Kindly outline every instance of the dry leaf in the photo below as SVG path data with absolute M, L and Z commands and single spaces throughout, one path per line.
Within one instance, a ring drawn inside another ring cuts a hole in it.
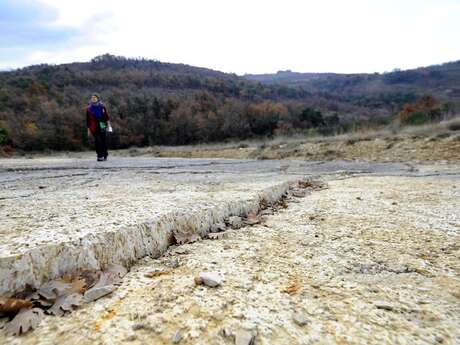
M 71 283 L 75 278 L 76 280 L 76 276 L 74 274 L 66 273 L 68 274 L 64 274 L 60 279 L 62 281 L 66 283 Z
M 294 189 L 293 191 L 292 189 L 292 193 L 291 191 L 292 196 L 299 198 L 305 197 L 307 192 L 306 190 Z
M 120 278 L 116 275 L 109 272 L 102 272 L 100 276 L 99 280 L 93 287 L 93 288 L 97 288 L 109 285 L 121 284 L 121 278 Z
M 306 188 L 313 187 L 313 183 L 310 181 L 303 181 L 302 180 L 298 181 L 298 183 L 299 187 L 304 188 Z
M 260 223 L 260 219 L 257 213 L 253 212 L 249 213 L 244 221 L 245 224 L 250 225 L 254 225 Z
M 288 206 L 287 202 L 285 201 L 287 200 L 281 199 L 283 200 L 279 200 L 277 203 L 277 207 L 278 206 L 282 208 L 287 208 Z
M 301 188 L 309 188 L 315 190 L 327 189 L 327 184 L 322 181 L 318 180 L 308 180 L 306 181 L 300 181 L 298 182 L 298 186 Z
M 54 280 L 45 284 L 37 291 L 39 295 L 43 297 L 48 300 L 54 300 L 58 298 L 60 296 L 67 294 L 67 291 L 70 291 L 72 288 L 71 284 L 65 282 L 61 280 Z
M 258 214 L 261 216 L 268 215 L 272 215 L 274 214 L 274 210 L 272 208 L 268 208 L 263 210 Z
M 197 241 L 201 239 L 200 235 L 198 234 L 187 234 L 176 232 L 174 232 L 174 236 L 176 240 L 177 243 L 180 244 L 192 243 Z
M 7 317 L 1 316 L 0 314 L 0 330 L 4 328 L 5 325 L 9 322 L 9 318 Z
M 212 225 L 211 224 L 210 231 L 212 233 L 222 232 L 225 231 L 226 227 L 225 223 L 217 223 Z
M 238 216 L 232 216 L 228 218 L 227 223 L 229 225 L 234 229 L 238 229 L 242 227 L 243 225 L 242 218 Z
M 54 303 L 54 301 L 46 300 L 48 299 L 38 298 L 40 299 L 37 299 L 33 302 L 40 304 L 38 305 L 44 308 L 48 308 L 51 307 Z
M 101 273 L 100 271 L 93 271 L 85 270 L 80 273 L 80 278 L 84 280 L 85 282 L 85 288 L 88 289 L 94 286 L 98 281 L 100 277 Z
M 260 209 L 264 210 L 264 209 L 268 208 L 270 204 L 267 200 L 263 198 L 263 199 L 260 200 L 259 205 Z
M 190 254 L 190 250 L 187 249 L 182 246 L 174 246 L 168 251 L 167 255 L 185 255 Z
M 61 316 L 65 314 L 65 312 L 70 312 L 74 309 L 72 308 L 82 305 L 83 301 L 83 297 L 82 295 L 77 293 L 75 293 L 68 295 L 59 297 L 56 301 L 54 305 L 49 309 L 48 308 L 48 312 L 57 316 Z
M 32 302 L 27 300 L 22 299 L 12 298 L 0 297 L 0 313 L 16 313 L 20 311 L 22 309 L 27 309 L 32 307 Z
M 300 285 L 298 279 L 296 278 L 291 278 L 291 279 L 288 284 L 282 291 L 287 293 L 290 295 L 296 294 L 300 289 Z
M 86 283 L 84 279 L 75 279 L 71 284 L 71 289 L 66 293 L 78 293 L 83 294 L 86 290 Z
M 31 309 L 24 309 L 19 312 L 14 318 L 14 319 L 5 325 L 5 329 L 8 334 L 18 335 L 22 333 L 25 333 L 30 330 L 37 328 L 42 319 L 44 314 L 42 310 L 38 308 Z
M 112 272 L 108 271 L 104 271 L 103 273 L 102 271 L 99 280 L 93 287 L 94 288 L 99 288 L 104 286 L 113 285 L 120 285 L 123 281 L 119 274 Z
M 92 301 L 100 298 L 110 293 L 116 289 L 115 285 L 121 284 L 122 280 L 118 275 L 111 272 L 102 272 L 100 276 L 99 280 L 92 288 L 87 290 L 84 296 L 86 301 Z
M 209 239 L 216 240 L 225 238 L 227 236 L 227 232 L 222 232 L 218 233 L 208 233 L 207 236 Z
M 13 296 L 15 298 L 28 300 L 33 299 L 35 298 L 33 298 L 36 294 L 36 290 L 32 285 L 28 284 L 26 284 L 24 289 Z
M 111 264 L 107 267 L 106 271 L 120 278 L 122 278 L 127 274 L 127 270 L 124 266 L 116 264 Z
M 159 269 L 155 269 L 155 270 L 145 273 L 144 276 L 148 278 L 152 278 L 163 275 L 170 273 L 170 271 L 169 270 Z

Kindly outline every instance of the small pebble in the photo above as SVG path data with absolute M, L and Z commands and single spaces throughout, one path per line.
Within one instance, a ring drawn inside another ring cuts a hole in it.
M 132 334 L 128 336 L 124 339 L 127 341 L 133 341 L 137 339 L 137 336 L 134 334 Z
M 295 312 L 293 315 L 293 319 L 296 324 L 300 326 L 303 326 L 309 323 L 310 321 L 309 319 L 304 313 L 300 312 Z
M 84 295 L 84 299 L 88 302 L 96 300 L 113 292 L 116 288 L 114 285 L 106 285 L 108 286 L 104 286 L 96 288 L 92 288 L 86 291 Z
M 216 287 L 221 285 L 223 280 L 221 276 L 218 273 L 214 272 L 201 272 L 198 276 L 194 278 L 196 286 L 197 285 L 205 285 L 209 287 Z
M 242 329 L 241 329 L 235 332 L 235 345 L 254 345 L 255 340 L 255 336 L 252 332 Z
M 135 323 L 132 327 L 132 329 L 136 331 L 137 330 L 145 329 L 145 325 L 140 323 L 136 324 Z
M 182 332 L 179 328 L 174 334 L 172 338 L 172 340 L 173 344 L 177 344 L 181 341 L 183 337 Z
M 390 311 L 394 309 L 394 307 L 390 304 L 388 302 L 382 301 L 377 301 L 374 303 L 377 308 L 380 309 L 386 310 Z

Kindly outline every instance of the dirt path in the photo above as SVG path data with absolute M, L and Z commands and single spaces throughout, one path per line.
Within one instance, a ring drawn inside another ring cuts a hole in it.
M 18 338 L 0 338 L 0 343 L 23 344 L 172 344 L 175 335 L 178 344 L 248 344 L 253 335 L 256 344 L 454 344 L 460 343 L 460 214 L 460 180 L 458 175 L 427 177 L 369 176 L 343 179 L 331 178 L 328 188 L 291 201 L 289 207 L 267 217 L 264 223 L 236 230 L 227 230 L 223 239 L 206 240 L 170 249 L 167 255 L 158 259 L 144 259 L 126 276 L 123 285 L 109 297 L 88 305 L 64 318 L 46 317 L 39 329 Z M 223 284 L 215 288 L 194 285 L 194 277 L 202 271 L 219 272 L 224 278 Z

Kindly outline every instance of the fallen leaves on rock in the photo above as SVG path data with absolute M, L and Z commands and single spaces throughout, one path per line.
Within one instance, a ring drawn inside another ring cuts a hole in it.
M 234 229 L 238 229 L 242 227 L 243 226 L 243 222 L 241 217 L 237 216 L 230 216 L 226 221 L 227 224 Z
M 90 302 L 96 300 L 105 296 L 111 293 L 116 289 L 116 285 L 121 285 L 123 276 L 126 275 L 127 271 L 123 266 L 117 265 L 110 265 L 107 270 L 101 273 L 98 281 L 93 287 L 89 289 L 85 292 L 84 297 L 85 301 Z
M 313 186 L 313 182 L 309 180 L 299 180 L 298 182 L 298 186 L 301 188 L 312 188 Z
M 220 232 L 218 233 L 209 233 L 207 234 L 207 238 L 214 240 L 222 239 L 226 237 L 227 236 L 227 232 Z
M 11 298 L 1 297 L 0 295 L 0 313 L 4 313 L 6 314 L 13 313 L 17 313 L 22 309 L 26 308 L 31 308 L 33 304 L 32 303 L 31 301 L 22 299 L 15 298 Z
M 200 235 L 198 234 L 183 233 L 174 231 L 173 234 L 175 239 L 178 244 L 182 244 L 191 243 L 198 241 L 201 239 Z
M 190 254 L 190 250 L 182 246 L 172 246 L 168 251 L 165 256 L 181 255 L 185 255 Z
M 309 189 L 318 190 L 327 188 L 327 186 L 323 181 L 315 180 L 302 180 L 298 181 L 298 187 L 305 189 Z
M 82 271 L 80 275 L 83 280 L 85 281 L 86 289 L 88 289 L 94 286 L 99 280 L 101 273 L 100 271 L 94 271 L 84 270 L 86 271 Z
M 306 196 L 307 192 L 305 189 L 294 189 L 291 191 L 291 195 L 297 198 L 302 198 Z
M 42 285 L 38 290 L 30 286 L 26 286 L 25 290 L 15 296 L 10 298 L 0 296 L 0 314 L 15 316 L 12 320 L 6 323 L 4 327 L 8 334 L 18 335 L 36 328 L 44 315 L 44 311 L 55 316 L 62 316 L 80 306 L 85 302 L 93 301 L 110 293 L 116 289 L 116 285 L 121 285 L 123 276 L 127 273 L 126 268 L 120 265 L 110 264 L 105 271 L 91 271 L 87 270 L 65 275 L 61 278 L 50 281 Z
M 111 274 L 121 279 L 122 278 L 127 274 L 127 270 L 124 266 L 115 264 L 110 264 L 107 268 L 106 272 Z
M 73 293 L 69 295 L 60 296 L 53 305 L 47 312 L 54 315 L 59 316 L 63 316 L 67 312 L 71 312 L 75 306 L 76 307 L 83 305 L 83 296 L 78 293 Z
M 153 270 L 148 272 L 143 275 L 148 278 L 152 278 L 156 277 L 170 273 L 170 271 L 169 270 L 159 269 L 155 269 Z
M 261 216 L 268 215 L 273 215 L 274 213 L 274 212 L 273 208 L 268 208 L 261 210 L 262 211 L 258 214 Z
M 216 223 L 212 225 L 211 224 L 210 231 L 211 233 L 215 233 L 222 232 L 226 230 L 226 226 L 225 223 Z
M 260 217 L 256 212 L 252 212 L 248 214 L 244 221 L 245 224 L 248 225 L 252 225 L 259 224 L 261 221 Z
M 37 328 L 40 323 L 42 319 L 44 314 L 42 310 L 38 308 L 34 308 L 32 309 L 23 309 L 14 317 L 12 321 L 11 321 L 5 325 L 5 331 L 10 334 L 15 335 L 19 335 L 33 329 Z
M 65 282 L 61 280 L 53 280 L 43 285 L 38 291 L 38 295 L 46 299 L 47 300 L 54 300 L 58 298 L 58 296 L 64 295 L 67 291 L 72 289 L 71 284 Z
M 297 278 L 292 278 L 288 283 L 282 290 L 282 292 L 288 293 L 289 295 L 293 295 L 297 293 L 300 289 L 300 284 Z

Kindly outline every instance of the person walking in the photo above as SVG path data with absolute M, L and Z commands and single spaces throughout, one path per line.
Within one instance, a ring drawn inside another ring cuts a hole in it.
M 107 145 L 107 140 L 106 135 L 107 131 L 111 132 L 111 127 L 107 110 L 100 97 L 97 93 L 93 93 L 91 97 L 90 101 L 86 109 L 87 132 L 88 136 L 92 135 L 94 137 L 97 156 L 97 161 L 106 161 L 108 156 Z

